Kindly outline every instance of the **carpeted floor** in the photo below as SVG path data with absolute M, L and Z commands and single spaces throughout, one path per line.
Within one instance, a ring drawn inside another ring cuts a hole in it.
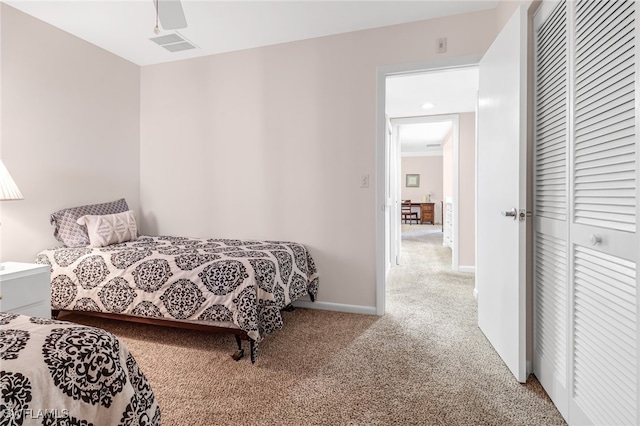
M 247 359 L 236 362 L 229 358 L 235 347 L 233 337 L 71 315 L 64 318 L 108 329 L 123 339 L 147 376 L 161 405 L 164 425 L 557 425 L 565 423 L 534 377 L 524 385 L 517 383 L 476 326 L 476 305 L 473 296 L 473 274 L 452 273 L 450 249 L 443 247 L 439 226 L 403 225 L 402 265 L 392 269 L 387 285 L 387 313 L 382 317 L 303 309 L 283 313 L 285 327 L 263 341 L 256 365 Z

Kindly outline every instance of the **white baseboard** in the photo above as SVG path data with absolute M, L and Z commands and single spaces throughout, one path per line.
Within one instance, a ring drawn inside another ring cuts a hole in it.
M 300 300 L 293 302 L 293 306 L 297 307 L 324 310 L 341 312 L 363 314 L 376 315 L 377 313 L 376 307 L 356 305 L 339 304 L 335 303 L 326 302 L 318 301 L 315 302 Z
M 475 266 L 459 266 L 459 271 L 462 272 L 468 272 L 475 273 Z

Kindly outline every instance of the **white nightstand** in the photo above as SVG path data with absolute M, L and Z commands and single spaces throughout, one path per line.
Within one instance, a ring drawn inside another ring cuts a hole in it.
M 51 314 L 50 289 L 50 267 L 46 265 L 12 262 L 3 262 L 4 269 L 0 271 L 0 312 L 21 314 L 44 318 L 50 318 Z

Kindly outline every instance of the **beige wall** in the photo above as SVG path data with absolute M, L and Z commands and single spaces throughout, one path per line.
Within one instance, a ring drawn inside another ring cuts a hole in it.
M 296 240 L 307 245 L 316 260 L 321 278 L 319 301 L 366 307 L 375 307 L 375 223 L 376 69 L 380 66 L 431 61 L 449 57 L 479 55 L 485 52 L 495 35 L 495 11 L 478 13 L 345 34 L 142 68 L 141 121 L 141 204 L 145 228 L 152 232 L 218 237 Z M 448 37 L 448 51 L 444 56 L 435 54 L 435 39 L 443 36 Z M 370 188 L 360 188 L 360 177 L 367 173 L 371 180 Z
M 0 158 L 2 158 L 2 124 L 1 120 L 2 114 L 2 71 L 1 73 L 2 67 L 2 16 L 3 16 L 2 12 L 3 8 L 1 3 L 0 5 Z M 3 202 L 0 202 L 0 263 L 3 259 L 2 242 L 2 223 L 3 213 L 2 206 Z
M 49 221 L 49 213 L 64 207 L 107 201 L 125 197 L 132 208 L 137 209 L 139 200 L 139 67 L 1 3 L 2 12 L 1 43 L 2 107 L 0 122 L 2 144 L 0 156 L 11 172 L 24 197 L 22 201 L 3 202 L 0 231 L 1 261 L 33 261 L 40 250 L 57 245 Z
M 475 145 L 476 131 L 475 113 L 458 113 L 459 121 L 458 172 L 458 266 L 463 270 L 473 270 L 475 266 Z M 453 198 L 454 189 L 453 162 L 453 137 L 451 133 L 443 144 L 443 154 L 442 158 L 443 172 L 442 188 L 444 200 L 448 197 Z
M 497 35 L 501 31 L 504 26 L 514 13 L 517 8 L 521 5 L 525 5 L 528 7 L 534 1 L 530 0 L 500 0 L 496 9 L 496 27 L 497 31 L 495 35 Z
M 321 274 L 320 302 L 365 307 L 375 307 L 375 263 L 376 69 L 381 66 L 431 62 L 449 58 L 482 55 L 496 35 L 495 10 L 358 32 L 140 68 L 2 4 L 2 76 L 1 155 L 22 190 L 26 200 L 2 204 L 1 259 L 31 261 L 38 250 L 55 245 L 47 215 L 58 208 L 125 197 L 141 216 L 142 232 L 217 237 L 296 240 L 309 246 Z M 435 39 L 444 36 L 448 37 L 448 53 L 435 54 Z M 360 175 L 369 174 L 370 188 L 360 188 Z
M 437 210 L 435 213 L 435 219 L 436 223 L 441 223 L 440 206 L 442 199 L 442 183 L 443 179 L 442 156 L 422 156 L 418 157 L 402 157 L 401 164 L 401 200 L 411 199 L 414 202 L 423 202 L 426 196 L 431 192 L 431 202 L 435 203 Z M 416 188 L 414 187 L 406 187 L 406 174 L 420 174 L 420 186 Z

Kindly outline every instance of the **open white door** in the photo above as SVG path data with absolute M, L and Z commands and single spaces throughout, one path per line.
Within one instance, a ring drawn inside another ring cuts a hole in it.
M 478 325 L 519 382 L 525 382 L 527 378 L 526 357 L 526 224 L 520 217 L 520 212 L 526 210 L 526 108 L 527 46 L 527 11 L 525 6 L 520 6 L 516 11 L 480 62 L 479 71 L 478 137 L 477 144 L 477 229 L 476 288 L 478 292 Z

